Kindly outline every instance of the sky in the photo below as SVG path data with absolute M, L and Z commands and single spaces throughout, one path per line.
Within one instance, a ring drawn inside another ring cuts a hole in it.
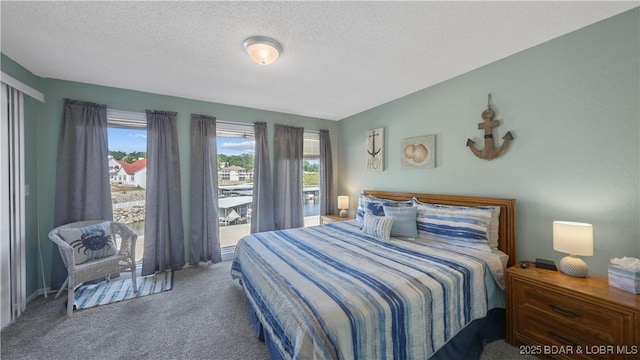
M 126 153 L 137 152 L 146 152 L 146 145 L 147 139 L 146 130 L 112 128 L 108 128 L 109 151 L 122 151 Z M 244 153 L 255 154 L 255 142 L 253 139 L 239 138 L 223 138 L 217 137 L 217 149 L 219 154 L 232 155 L 239 155 Z
M 108 147 L 110 151 L 122 151 L 126 153 L 137 152 L 146 152 L 147 131 L 145 130 L 112 128 L 108 128 Z

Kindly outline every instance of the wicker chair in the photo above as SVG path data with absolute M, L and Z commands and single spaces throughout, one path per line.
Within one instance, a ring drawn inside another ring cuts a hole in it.
M 68 229 L 85 227 L 91 225 L 102 223 L 108 220 L 92 220 L 72 223 L 60 226 L 51 230 L 48 235 L 50 239 L 59 247 L 60 254 L 68 272 L 68 277 L 58 291 L 55 298 L 57 299 L 63 289 L 67 286 L 68 291 L 67 308 L 67 314 L 71 315 L 73 311 L 74 301 L 74 294 L 75 288 L 85 282 L 125 271 L 130 271 L 132 275 L 133 291 L 137 293 L 135 254 L 135 245 L 138 235 L 132 231 L 124 224 L 111 221 L 111 232 L 115 242 L 117 234 L 120 238 L 120 247 L 115 255 L 92 260 L 76 265 L 74 254 L 74 248 L 67 243 L 59 234 L 60 229 Z

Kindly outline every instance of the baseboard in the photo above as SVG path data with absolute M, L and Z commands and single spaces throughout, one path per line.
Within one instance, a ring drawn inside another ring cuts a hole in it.
M 47 296 L 48 296 L 56 290 L 52 290 L 48 287 L 46 288 L 40 288 L 36 290 L 36 291 L 26 298 L 26 301 L 27 305 L 32 301 L 36 299 L 36 298 L 40 296 L 44 296 L 46 291 Z

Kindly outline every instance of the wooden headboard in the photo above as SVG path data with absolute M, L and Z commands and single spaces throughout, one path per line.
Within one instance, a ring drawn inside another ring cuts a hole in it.
M 516 248 L 515 199 L 503 198 L 483 197 L 456 195 L 428 194 L 422 193 L 400 192 L 369 190 L 365 190 L 364 193 L 379 198 L 401 201 L 410 200 L 415 197 L 420 201 L 426 203 L 461 206 L 500 206 L 501 210 L 500 212 L 499 243 L 498 248 L 509 256 L 508 266 L 514 266 L 516 259 Z

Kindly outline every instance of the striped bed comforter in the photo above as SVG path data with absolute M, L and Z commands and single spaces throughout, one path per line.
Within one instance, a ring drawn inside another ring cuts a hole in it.
M 486 262 L 480 258 L 441 248 L 428 246 L 426 242 L 413 242 L 393 239 L 386 241 L 362 233 L 357 222 L 347 221 L 327 225 L 254 234 L 245 237 L 238 243 L 232 265 L 232 277 L 241 283 L 247 298 L 264 328 L 285 359 L 426 359 L 473 320 L 484 317 L 488 310 L 485 282 Z

